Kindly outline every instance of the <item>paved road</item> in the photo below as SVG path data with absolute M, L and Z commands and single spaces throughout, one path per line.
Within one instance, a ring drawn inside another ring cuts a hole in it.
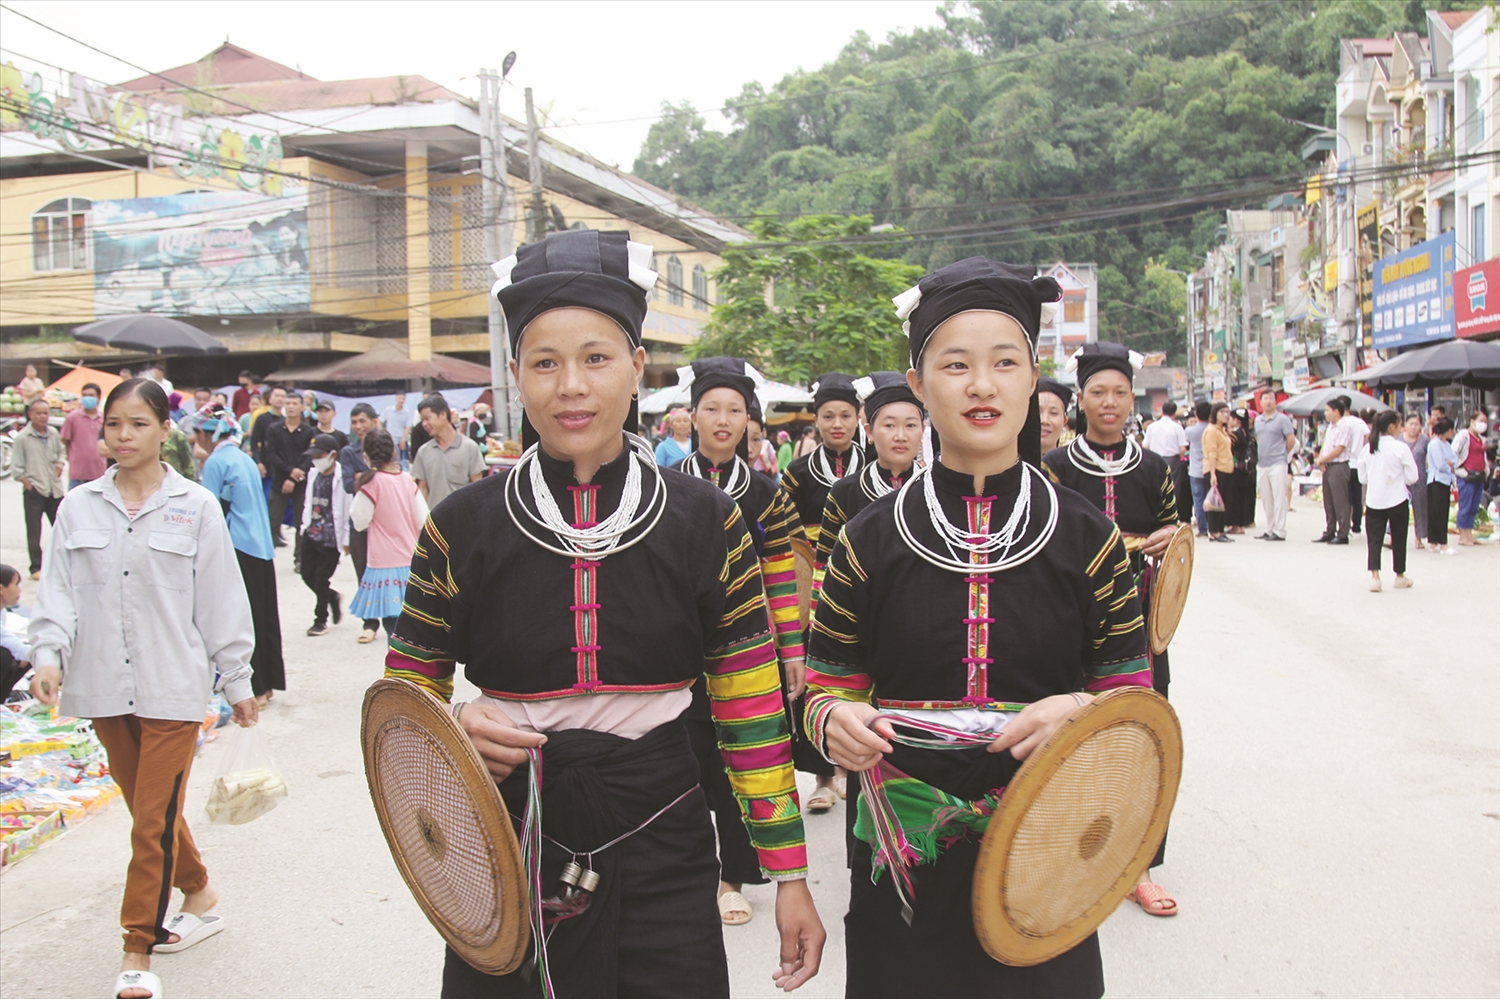
M 1108 988 L 1115 995 L 1500 995 L 1500 688 L 1500 544 L 1451 558 L 1413 553 L 1413 591 L 1367 593 L 1362 549 L 1312 546 L 1322 514 L 1301 502 L 1291 518 L 1291 542 L 1201 546 L 1188 616 L 1173 647 L 1173 701 L 1186 729 L 1186 767 L 1162 879 L 1181 899 L 1182 915 L 1167 921 L 1122 908 L 1101 931 Z M 283 553 L 278 564 L 290 687 L 263 716 L 293 793 L 274 813 L 241 828 L 194 824 L 230 924 L 225 934 L 184 954 L 156 959 L 168 988 L 177 996 L 418 996 L 438 993 L 441 946 L 394 870 L 368 801 L 357 738 L 361 692 L 380 672 L 383 643 L 361 647 L 349 622 L 319 640 L 303 637 L 313 602 Z M 115 805 L 4 874 L 0 889 L 0 997 L 103 995 L 118 964 L 117 910 L 128 853 L 128 813 Z M 827 970 L 801 991 L 814 997 L 842 995 L 842 813 L 809 819 L 815 894 L 830 931 Z M 771 888 L 751 888 L 757 918 L 725 933 L 736 996 L 767 996 L 775 954 Z M 24 562 L 19 492 L 0 482 L 0 560 Z M 189 814 L 200 816 L 206 787 L 223 749 L 207 747 L 193 773 Z M 341 566 L 335 585 L 350 593 L 353 570 Z

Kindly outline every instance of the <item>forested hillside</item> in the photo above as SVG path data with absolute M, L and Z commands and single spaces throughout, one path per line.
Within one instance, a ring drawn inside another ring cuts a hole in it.
M 1184 281 L 1172 272 L 1196 269 L 1226 208 L 1260 207 L 1271 194 L 1299 188 L 1304 169 L 1298 150 L 1314 133 L 1298 121 L 1332 127 L 1340 39 L 1425 30 L 1424 11 L 1477 5 L 1409 0 L 1044 0 L 945 4 L 942 25 L 876 42 L 859 33 L 825 67 L 788 76 L 767 90 L 756 82 L 712 112 L 666 103 L 634 166 L 634 173 L 743 224 L 766 214 L 784 219 L 808 213 L 867 214 L 906 231 L 900 240 L 879 234 L 880 252 L 929 269 L 975 253 L 1025 262 L 1091 261 L 1101 265 L 1101 337 L 1179 355 Z

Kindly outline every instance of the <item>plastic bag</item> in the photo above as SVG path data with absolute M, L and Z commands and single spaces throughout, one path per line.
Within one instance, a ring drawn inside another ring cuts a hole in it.
M 1216 512 L 1224 512 L 1225 506 L 1222 496 L 1216 484 L 1210 487 L 1210 489 L 1202 504 L 1205 511 Z
M 247 728 L 236 728 L 229 736 L 224 759 L 219 772 L 210 789 L 206 810 L 210 822 L 214 824 L 243 824 L 269 812 L 288 794 L 287 786 L 272 757 L 267 738 L 258 724 Z

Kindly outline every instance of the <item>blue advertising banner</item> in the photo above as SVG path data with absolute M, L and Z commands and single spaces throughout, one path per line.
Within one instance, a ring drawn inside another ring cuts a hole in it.
M 197 192 L 161 197 L 93 202 L 95 309 L 99 317 L 135 313 L 158 313 L 176 315 L 234 315 L 308 312 L 311 305 L 306 190 L 283 197 L 237 192 Z
M 1453 286 L 1455 233 L 1450 231 L 1437 237 L 1375 262 L 1372 325 L 1373 331 L 1372 346 L 1383 349 L 1454 339 L 1455 334 Z

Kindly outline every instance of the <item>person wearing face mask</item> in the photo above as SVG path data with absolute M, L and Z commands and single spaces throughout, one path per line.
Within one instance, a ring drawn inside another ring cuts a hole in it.
M 101 387 L 94 383 L 87 383 L 82 388 L 79 408 L 68 414 L 61 429 L 61 438 L 66 448 L 68 468 L 68 491 L 102 476 L 106 469 L 106 461 L 99 451 L 98 443 L 102 434 L 103 418 L 99 406 Z
M 300 571 L 304 583 L 315 595 L 315 621 L 306 633 L 310 638 L 327 634 L 330 613 L 336 626 L 342 618 L 342 597 L 329 583 L 338 564 L 341 552 L 348 544 L 350 496 L 343 488 L 337 456 L 341 445 L 332 434 L 318 434 L 306 452 L 312 461 L 313 474 L 305 494 L 301 528 L 303 538 Z
M 1461 546 L 1472 546 L 1476 545 L 1473 530 L 1486 478 L 1486 460 L 1483 437 L 1489 429 L 1484 410 L 1474 410 L 1469 426 L 1454 436 L 1452 447 L 1457 462 L 1456 473 L 1459 500 L 1456 521 Z

